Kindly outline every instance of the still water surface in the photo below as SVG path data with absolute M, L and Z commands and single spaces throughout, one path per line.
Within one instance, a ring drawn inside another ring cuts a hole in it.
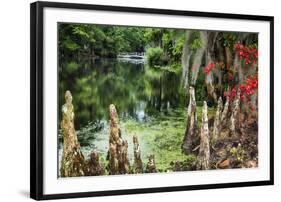
M 82 148 L 82 152 L 87 156 L 91 151 L 95 150 L 99 151 L 104 159 L 108 149 L 109 130 L 108 119 L 108 108 L 110 104 L 115 104 L 120 120 L 120 125 L 122 132 L 122 138 L 128 139 L 129 147 L 129 159 L 133 159 L 132 137 L 134 133 L 139 136 L 143 158 L 147 158 L 150 153 L 155 153 L 159 166 L 163 163 L 162 167 L 167 167 L 172 158 L 182 158 L 180 151 L 180 144 L 182 140 L 185 128 L 185 112 L 186 98 L 181 86 L 181 73 L 176 71 L 171 71 L 163 69 L 151 68 L 146 65 L 143 59 L 106 59 L 98 60 L 86 59 L 79 61 L 74 61 L 66 63 L 62 62 L 59 71 L 59 106 L 62 106 L 64 102 L 64 91 L 69 90 L 72 92 L 75 115 L 75 125 Z M 61 155 L 62 149 L 62 143 L 60 138 L 59 152 Z M 61 122 L 61 111 L 59 111 L 59 118 Z M 171 154 L 169 156 L 169 150 L 173 150 Z M 169 140 L 171 144 L 167 143 Z

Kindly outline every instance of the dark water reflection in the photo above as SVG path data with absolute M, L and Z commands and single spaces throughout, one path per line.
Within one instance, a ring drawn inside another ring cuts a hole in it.
M 171 109 L 185 106 L 186 101 L 185 94 L 181 88 L 181 74 L 180 72 L 151 68 L 145 65 L 143 61 L 129 60 L 124 61 L 116 59 L 104 59 L 100 60 L 84 59 L 85 60 L 66 62 L 60 62 L 59 75 L 59 106 L 61 107 L 64 102 L 64 92 L 69 89 L 73 95 L 73 101 L 76 118 L 75 119 L 75 125 L 78 130 L 84 126 L 89 122 L 101 122 L 108 119 L 108 106 L 112 103 L 116 105 L 120 118 L 130 117 L 140 122 L 146 121 L 147 117 L 152 116 L 157 117 L 158 112 L 167 112 Z M 61 121 L 61 111 L 59 111 L 59 118 Z

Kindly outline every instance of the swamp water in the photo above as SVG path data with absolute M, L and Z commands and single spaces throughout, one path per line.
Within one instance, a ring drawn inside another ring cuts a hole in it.
M 108 149 L 109 135 L 109 121 L 108 109 L 110 104 L 114 104 L 117 109 L 119 117 L 119 127 L 121 128 L 122 138 L 128 141 L 129 158 L 131 166 L 133 163 L 133 134 L 138 135 L 141 149 L 141 156 L 144 164 L 146 164 L 148 159 L 148 154 L 155 154 L 156 165 L 158 170 L 163 171 L 169 171 L 171 168 L 170 163 L 177 160 L 181 161 L 187 159 L 187 155 L 182 154 L 181 147 L 185 131 L 186 123 L 186 110 L 187 100 L 186 95 L 181 86 L 181 73 L 179 69 L 171 67 L 167 68 L 150 68 L 145 64 L 143 59 L 125 59 L 108 59 L 96 60 L 86 59 L 82 61 L 75 61 L 67 63 L 60 61 L 59 76 L 59 106 L 61 107 L 64 102 L 64 92 L 69 89 L 72 93 L 75 116 L 75 126 L 83 154 L 87 158 L 94 149 L 101 154 L 101 162 L 105 164 Z M 61 159 L 62 149 L 62 138 L 59 134 L 59 163 Z M 58 115 L 61 122 L 61 109 Z

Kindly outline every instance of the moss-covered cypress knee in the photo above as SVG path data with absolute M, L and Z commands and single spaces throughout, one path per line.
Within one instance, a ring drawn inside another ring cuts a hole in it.
M 143 168 L 141 156 L 141 152 L 139 143 L 138 136 L 136 134 L 133 136 L 134 152 L 134 169 L 135 173 L 141 173 L 143 172 Z
M 208 170 L 210 167 L 210 151 L 209 136 L 208 117 L 208 109 L 206 101 L 204 101 L 202 112 L 202 123 L 200 137 L 200 147 L 198 157 L 198 162 L 197 169 Z
M 62 107 L 62 116 L 61 127 L 63 135 L 63 153 L 61 163 L 61 170 L 60 168 L 61 176 L 64 177 L 82 176 L 85 174 L 84 171 L 85 162 L 84 161 L 84 157 L 80 149 L 80 147 L 74 125 L 74 117 L 75 117 L 73 104 L 72 103 L 72 99 L 73 99 L 70 91 L 66 91 L 65 96 L 65 103 Z
M 197 136 L 196 138 L 197 129 L 197 125 L 196 106 L 195 95 L 195 91 L 193 87 L 190 87 L 189 90 L 189 94 L 190 96 L 188 109 L 187 114 L 187 122 L 185 134 L 182 146 L 183 152 L 188 153 L 190 153 L 196 145 L 195 146 L 196 142 Z

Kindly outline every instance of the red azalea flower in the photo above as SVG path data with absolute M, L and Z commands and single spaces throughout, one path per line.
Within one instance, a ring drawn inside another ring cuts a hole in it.
M 258 50 L 255 48 L 253 48 L 249 50 L 250 53 L 254 53 Z
M 240 59 L 245 59 L 245 64 L 248 65 L 256 63 L 256 59 L 258 58 L 258 52 L 256 47 L 251 48 L 248 46 L 244 46 L 239 43 L 238 43 L 234 45 L 234 47 Z
M 250 99 L 250 97 L 249 96 L 255 93 L 258 87 L 258 80 L 257 76 L 253 75 L 255 76 L 249 76 L 244 83 L 243 83 L 238 86 L 241 92 L 240 96 L 241 100 L 241 101 L 245 101 L 245 99 L 246 97 L 249 101 Z M 233 99 L 236 97 L 237 93 L 237 87 L 234 87 L 232 90 L 224 92 L 224 96 Z
M 234 45 L 234 48 L 238 50 L 241 49 L 241 45 L 238 41 L 238 43 Z
M 203 69 L 205 70 L 203 70 L 205 74 L 207 74 L 211 71 L 212 71 L 213 68 L 215 68 L 215 63 L 211 62 Z
M 241 50 L 240 49 L 239 54 L 242 58 L 244 52 Z

